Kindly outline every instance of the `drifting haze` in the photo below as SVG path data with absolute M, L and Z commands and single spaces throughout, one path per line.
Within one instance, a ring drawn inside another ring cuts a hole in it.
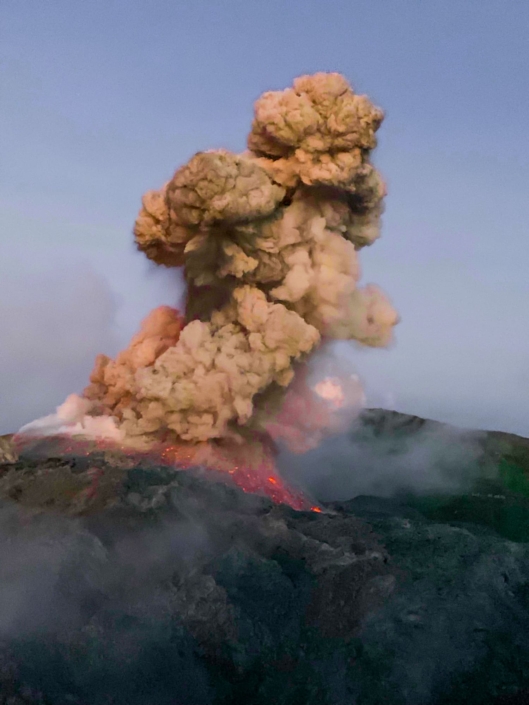
M 79 388 L 80 374 L 88 375 L 93 364 L 93 359 L 102 346 L 110 351 L 116 349 L 115 321 L 116 297 L 103 277 L 90 268 L 78 266 L 70 270 L 33 274 L 30 287 L 15 276 L 3 276 L 0 304 L 0 327 L 3 343 L 0 347 L 0 360 L 1 380 L 0 429 L 8 431 L 26 422 L 29 411 L 41 416 L 63 400 L 72 390 Z

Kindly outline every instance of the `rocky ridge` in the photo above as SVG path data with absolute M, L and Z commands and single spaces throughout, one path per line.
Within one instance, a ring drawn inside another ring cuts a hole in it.
M 355 497 L 349 501 L 322 503 L 322 512 L 298 512 L 225 484 L 224 478 L 198 470 L 185 472 L 110 453 L 90 453 L 83 457 L 54 457 L 52 444 L 17 459 L 4 440 L 0 477 L 0 703 L 165 704 L 291 703 L 445 705 L 462 702 L 472 705 L 523 703 L 529 692 L 529 504 L 524 483 L 529 440 L 498 434 L 484 435 L 482 467 L 497 467 L 464 496 Z M 382 437 L 414 434 L 423 425 L 418 418 L 373 410 L 365 413 L 362 422 Z

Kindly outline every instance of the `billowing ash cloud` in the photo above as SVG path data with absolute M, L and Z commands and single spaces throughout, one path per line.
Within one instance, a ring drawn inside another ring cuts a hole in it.
M 257 101 L 246 153 L 237 155 L 223 150 L 196 153 L 161 189 L 146 193 L 133 231 L 138 248 L 159 266 L 184 268 L 188 290 L 184 315 L 167 307 L 155 310 L 144 322 L 142 330 L 115 360 L 99 355 L 84 397 L 92 403 L 88 414 L 113 417 L 124 438 L 152 442 L 160 439 L 198 443 L 215 439 L 234 439 L 264 429 L 274 437 L 274 419 L 282 406 L 309 396 L 303 364 L 328 339 L 351 339 L 368 346 L 387 346 L 398 315 L 382 292 L 372 284 L 360 289 L 358 251 L 377 240 L 385 185 L 369 159 L 384 114 L 364 96 L 356 94 L 341 74 L 320 73 L 295 79 L 292 89 L 264 93 Z M 304 409 L 314 419 L 309 431 L 329 424 L 329 415 L 314 398 Z M 279 430 L 276 422 L 275 430 L 285 439 L 292 435 Z M 284 396 L 295 375 L 297 384 Z

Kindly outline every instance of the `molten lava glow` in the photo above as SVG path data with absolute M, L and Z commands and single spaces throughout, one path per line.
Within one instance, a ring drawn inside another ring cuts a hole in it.
M 311 506 L 309 500 L 301 493 L 289 488 L 279 475 L 275 466 L 274 455 L 269 444 L 260 439 L 242 444 L 225 442 L 217 444 L 209 442 L 194 444 L 182 442 L 162 445 L 147 451 L 135 449 L 129 446 L 119 445 L 108 439 L 86 439 L 63 435 L 43 437 L 27 437 L 20 435 L 14 438 L 19 454 L 30 453 L 42 444 L 51 449 L 53 457 L 64 456 L 87 456 L 94 452 L 117 451 L 124 456 L 140 461 L 146 459 L 153 463 L 184 470 L 201 467 L 223 474 L 229 475 L 234 484 L 246 492 L 259 494 L 267 496 L 276 503 L 286 504 L 297 510 L 308 511 L 322 511 L 318 508 Z M 93 491 L 97 491 L 98 476 L 95 480 Z
M 273 454 L 268 444 L 257 440 L 243 444 L 229 443 L 172 444 L 163 450 L 162 457 L 167 464 L 185 469 L 200 466 L 222 473 L 229 474 L 235 484 L 245 491 L 265 495 L 277 503 L 283 503 L 300 510 L 309 509 L 309 503 L 303 495 L 290 489 L 277 473 Z
M 342 408 L 345 404 L 346 401 L 344 391 L 338 378 L 328 377 L 314 385 L 314 391 L 323 399 L 331 403 L 334 408 Z

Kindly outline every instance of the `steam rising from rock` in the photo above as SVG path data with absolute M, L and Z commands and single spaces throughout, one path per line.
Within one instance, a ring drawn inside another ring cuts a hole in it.
M 129 347 L 114 360 L 99 355 L 84 396 L 91 404 L 89 414 L 111 416 L 127 438 L 199 442 L 244 436 L 248 431 L 266 430 L 273 435 L 273 419 L 283 404 L 293 406 L 284 393 L 305 359 L 325 339 L 350 339 L 369 346 L 387 346 L 398 316 L 383 293 L 373 285 L 358 289 L 360 274 L 357 251 L 377 240 L 385 185 L 368 158 L 384 114 L 364 96 L 356 95 L 342 75 L 320 73 L 295 79 L 293 88 L 265 93 L 255 104 L 255 115 L 248 141 L 248 152 L 238 155 L 222 150 L 196 153 L 161 189 L 146 193 L 134 229 L 136 244 L 155 263 L 169 267 L 184 267 L 188 290 L 184 317 L 166 306 L 151 313 Z M 318 413 L 319 425 L 330 425 L 326 416 Z

